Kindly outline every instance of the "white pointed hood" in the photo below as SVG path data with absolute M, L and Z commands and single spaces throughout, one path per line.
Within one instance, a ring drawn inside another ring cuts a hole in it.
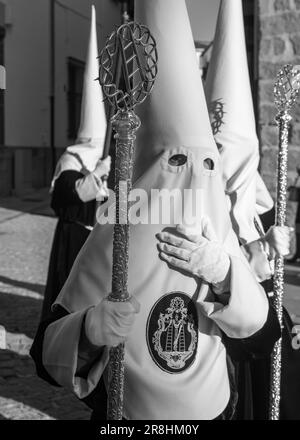
M 225 188 L 231 199 L 231 211 L 234 228 L 243 243 L 254 240 L 259 237 L 252 223 L 256 212 L 255 208 L 256 196 L 256 176 L 259 159 L 259 145 L 256 130 L 247 59 L 242 4 L 242 0 L 221 0 L 211 58 L 206 81 L 205 90 L 215 139 L 222 157 L 223 177 Z
M 135 174 L 140 175 L 152 162 L 155 157 L 163 151 L 178 146 L 204 148 L 216 152 L 216 146 L 212 134 L 201 77 L 195 54 L 195 49 L 193 37 L 185 4 L 181 0 L 173 7 L 175 2 L 149 1 L 147 8 L 137 5 L 136 20 L 141 23 L 147 23 L 156 40 L 159 60 L 158 65 L 158 73 L 154 88 L 150 96 L 143 105 L 136 109 L 142 121 L 142 126 L 138 133 Z M 163 22 L 165 27 L 160 27 Z
M 137 138 L 134 190 L 131 194 L 128 281 L 128 292 L 136 297 L 141 307 L 125 346 L 124 417 L 130 420 L 146 420 L 211 419 L 217 417 L 227 405 L 230 393 L 225 354 L 220 328 L 233 337 L 245 337 L 257 331 L 265 322 L 268 307 L 264 292 L 257 284 L 247 262 L 241 254 L 237 239 L 231 227 L 219 164 L 220 157 L 212 135 L 200 74 L 197 67 L 191 30 L 185 0 L 135 0 L 135 21 L 147 25 L 157 42 L 159 62 L 157 79 L 151 96 L 139 110 L 142 126 Z M 231 293 L 229 303 L 224 307 L 215 297 L 209 285 L 194 277 L 172 268 L 159 258 L 157 234 L 166 228 L 174 232 L 175 225 L 185 220 L 190 222 L 195 215 L 194 228 L 204 215 L 210 218 L 218 239 L 231 256 Z M 69 277 L 56 302 L 72 313 L 70 320 L 82 314 L 86 308 L 96 304 L 111 291 L 113 224 L 97 224 L 94 228 L 76 260 Z M 169 352 L 162 353 L 171 341 L 164 341 L 166 328 L 158 329 L 158 322 L 173 305 L 183 302 L 185 307 L 196 307 L 195 323 L 186 329 L 186 340 L 180 339 L 180 354 L 168 360 Z M 88 379 L 88 390 L 93 389 L 97 383 L 94 379 L 101 374 L 105 366 L 102 361 L 93 367 Z M 110 200 L 98 210 L 98 221 L 104 221 L 113 205 Z M 76 393 L 83 396 L 87 388 L 79 382 Z M 63 367 L 60 383 L 64 383 L 69 370 Z M 53 359 L 50 354 L 45 361 L 53 372 Z M 164 333 L 160 340 L 155 339 L 160 330 Z M 79 335 L 78 323 L 73 321 Z M 70 352 L 66 346 L 65 357 Z M 66 366 L 68 361 L 59 363 Z M 210 405 L 206 403 L 210 395 Z
M 106 118 L 101 87 L 97 79 L 99 74 L 98 49 L 96 23 L 96 16 L 95 7 L 92 6 L 91 26 L 84 78 L 82 99 L 81 108 L 81 119 L 77 137 L 77 143 L 101 143 L 101 147 L 99 144 L 99 149 L 102 147 L 106 131 Z M 101 157 L 103 152 L 101 151 Z
M 269 211 L 273 208 L 274 204 L 274 202 L 261 176 L 257 171 L 256 186 L 256 211 L 258 215 L 261 215 Z
M 91 7 L 91 24 L 85 70 L 84 74 L 80 124 L 75 145 L 69 146 L 58 162 L 52 184 L 52 188 L 55 181 L 63 171 L 71 169 L 82 172 L 85 174 L 94 170 L 98 161 L 102 158 L 107 124 L 101 87 L 97 79 L 99 74 L 98 50 L 95 6 Z

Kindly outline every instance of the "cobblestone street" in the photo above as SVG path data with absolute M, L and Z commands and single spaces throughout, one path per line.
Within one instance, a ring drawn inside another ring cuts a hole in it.
M 6 330 L 6 349 L 0 350 L 0 419 L 25 420 L 46 420 L 50 419 L 69 420 L 87 420 L 90 416 L 90 410 L 72 395 L 63 389 L 52 387 L 36 376 L 34 364 L 29 355 L 29 350 L 38 324 L 47 272 L 49 254 L 56 222 L 49 207 L 49 202 L 46 190 L 33 195 L 27 196 L 22 200 L 10 198 L 0 200 L 0 323 Z M 289 265 L 287 269 L 286 278 L 287 282 L 285 303 L 295 322 L 300 325 L 300 267 Z
M 52 387 L 36 376 L 34 364 L 29 355 L 29 351 L 37 326 L 41 309 L 44 287 L 46 280 L 49 254 L 56 222 L 52 215 L 47 198 L 47 193 L 43 191 L 34 195 L 21 200 L 11 198 L 0 200 L 0 324 L 6 328 L 6 350 L 0 350 L 0 419 L 27 420 L 45 420 L 49 419 L 70 420 L 82 420 L 91 418 L 89 409 L 72 395 L 63 389 Z

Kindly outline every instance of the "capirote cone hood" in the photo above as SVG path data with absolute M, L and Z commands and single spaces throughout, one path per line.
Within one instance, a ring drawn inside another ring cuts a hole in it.
M 95 7 L 92 5 L 91 12 L 91 25 L 84 77 L 83 90 L 81 108 L 81 118 L 77 138 L 79 142 L 93 141 L 105 138 L 106 128 L 106 118 L 101 87 L 97 79 L 99 75 L 98 48 L 97 39 L 96 16 Z
M 258 234 L 254 227 L 253 219 L 256 213 L 256 176 L 259 159 L 259 145 L 257 136 L 247 57 L 242 4 L 242 0 L 221 0 L 213 43 L 213 48 L 205 85 L 206 96 L 215 139 L 221 153 L 224 185 L 227 192 L 231 198 L 233 223 L 235 230 L 242 242 L 248 242 L 258 238 Z
M 146 25 L 156 40 L 158 53 L 158 73 L 154 88 L 150 96 L 144 104 L 137 108 L 137 112 L 141 118 L 142 126 L 138 133 L 135 172 L 137 177 L 153 162 L 153 158 L 163 151 L 176 146 L 203 148 L 217 151 L 212 135 L 199 67 L 197 61 L 194 43 L 185 1 L 163 0 L 150 0 L 146 5 L 144 1 L 136 1 L 135 8 L 135 21 Z

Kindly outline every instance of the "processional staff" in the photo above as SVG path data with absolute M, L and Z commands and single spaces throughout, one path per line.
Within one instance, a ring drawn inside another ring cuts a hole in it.
M 128 272 L 129 232 L 128 210 L 129 206 L 128 198 L 132 187 L 132 176 L 134 145 L 137 130 L 140 126 L 140 119 L 134 112 L 134 108 L 148 97 L 152 90 L 157 73 L 157 53 L 155 40 L 146 26 L 132 22 L 124 24 L 111 34 L 100 54 L 100 61 L 99 80 L 105 96 L 109 102 L 117 111 L 111 121 L 116 141 L 115 185 L 116 205 L 116 220 L 114 228 L 113 249 L 112 292 L 109 296 L 110 301 L 126 301 L 130 298 L 127 290 Z M 123 415 L 124 365 L 124 343 L 110 350 L 110 359 L 108 369 L 108 420 L 121 420 Z M 121 80 L 123 80 L 123 89 L 115 84 L 115 73 L 121 63 Z
M 108 121 L 105 139 L 104 146 L 103 154 L 103 158 L 106 158 L 109 154 L 111 146 L 112 136 L 112 125 L 111 121 L 116 109 L 114 105 L 110 105 L 109 112 Z M 118 89 L 119 88 L 121 72 L 121 58 L 119 56 L 118 61 L 114 67 L 115 68 L 114 75 L 114 83 Z M 130 19 L 128 12 L 128 1 L 121 1 L 122 9 L 122 13 L 121 15 L 122 19 L 121 23 L 124 24 L 129 23 Z
M 290 113 L 299 93 L 300 85 L 300 66 L 285 65 L 278 73 L 274 89 L 275 104 L 278 110 L 276 121 L 279 127 L 279 147 L 277 169 L 277 192 L 276 215 L 276 226 L 284 226 L 286 221 L 286 207 L 288 152 L 288 136 L 290 123 L 292 119 Z M 270 420 L 279 420 L 280 404 L 281 362 L 281 357 L 282 347 L 281 338 L 275 344 L 271 357 L 271 375 L 270 398 L 269 416 Z M 284 286 L 284 256 L 276 256 L 275 261 L 274 286 L 274 304 L 281 327 L 282 325 L 282 317 Z

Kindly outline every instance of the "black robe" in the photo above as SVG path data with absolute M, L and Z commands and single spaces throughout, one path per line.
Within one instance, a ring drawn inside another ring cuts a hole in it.
M 85 226 L 91 227 L 94 226 L 96 202 L 95 200 L 84 203 L 79 197 L 76 191 L 75 186 L 76 181 L 84 177 L 82 173 L 73 170 L 69 170 L 61 173 L 55 184 L 52 196 L 51 206 L 58 218 L 56 229 L 54 236 L 49 265 L 47 281 L 44 296 L 41 319 L 44 320 L 50 312 L 51 306 L 56 299 L 65 282 L 67 279 L 73 264 L 78 254 L 89 235 L 90 231 Z
M 266 351 L 263 353 L 257 353 L 253 356 L 233 351 L 229 340 L 229 349 L 231 353 L 235 369 L 238 392 L 238 400 L 236 414 L 236 419 L 241 420 L 269 420 L 271 367 L 271 354 Z M 297 344 L 295 337 L 294 326 L 287 310 L 283 307 L 282 347 L 281 374 L 280 420 L 300 420 L 300 340 Z M 273 282 L 270 280 L 263 283 L 266 293 L 273 291 Z
M 236 418 L 242 420 L 269 420 L 270 394 L 270 380 L 271 360 L 270 356 L 258 357 L 238 358 L 234 361 L 237 377 L 239 398 L 237 407 Z M 282 341 L 281 380 L 280 420 L 300 420 L 300 341 L 296 343 L 296 335 L 294 325 L 287 310 L 283 306 Z M 265 231 L 275 224 L 275 209 L 273 208 L 260 217 Z M 273 280 L 269 280 L 262 283 L 267 294 L 273 290 Z M 299 210 L 299 221 L 300 223 L 300 208 Z

